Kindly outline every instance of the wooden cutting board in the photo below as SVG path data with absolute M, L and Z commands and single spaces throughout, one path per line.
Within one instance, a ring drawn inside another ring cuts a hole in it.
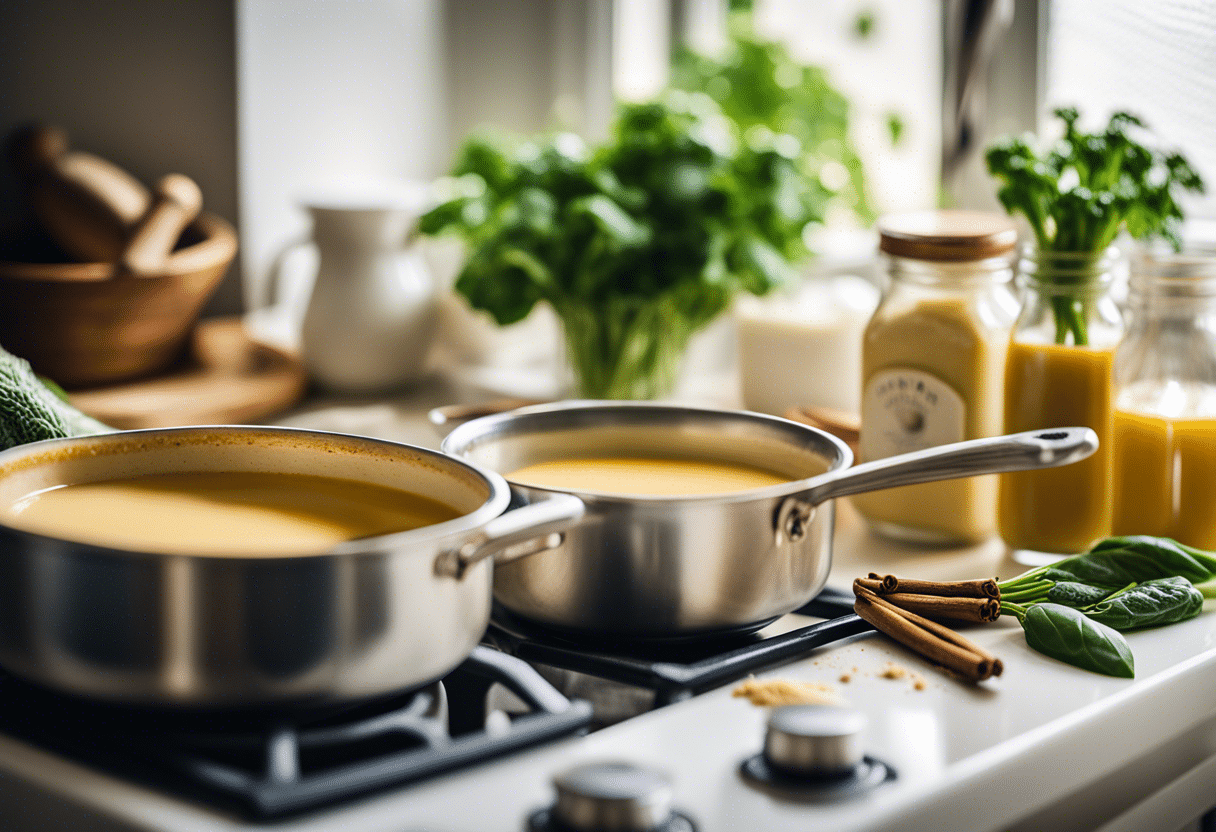
M 192 336 L 189 358 L 161 375 L 107 387 L 71 392 L 70 401 L 84 412 L 118 429 L 169 427 L 203 424 L 232 424 L 254 422 L 283 411 L 299 400 L 306 388 L 306 375 L 298 356 L 252 339 L 239 316 L 201 320 Z

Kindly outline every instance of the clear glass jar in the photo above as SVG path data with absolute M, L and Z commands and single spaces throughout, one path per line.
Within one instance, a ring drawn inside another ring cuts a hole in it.
M 1009 288 L 1016 231 L 1004 216 L 979 212 L 937 211 L 883 218 L 878 224 L 890 282 L 863 337 L 860 457 L 868 461 L 947 443 L 1001 434 L 1005 351 L 1017 308 Z M 852 497 L 853 503 L 878 533 L 899 539 L 930 544 L 975 543 L 991 537 L 996 531 L 997 478 L 991 475 L 899 487 Z
M 1197 548 L 1216 549 L 1216 255 L 1185 252 L 1178 254 L 1142 251 L 1132 261 L 1127 311 L 1128 330 L 1116 353 L 1114 368 L 1113 465 L 1113 530 L 1115 534 L 1145 534 L 1170 537 Z
M 1112 412 L 1111 389 L 1114 352 L 1123 331 L 1120 313 L 1110 294 L 1120 253 L 1112 247 L 1098 254 L 1049 252 L 1028 249 L 1020 260 L 1018 284 L 1023 305 L 1009 345 L 1005 374 L 1005 433 L 1055 427 L 1086 426 L 1097 432 L 1101 446 L 1091 458 L 1058 468 L 1001 475 L 999 522 L 1001 536 L 1023 563 L 1041 562 L 1032 553 L 1055 555 L 1082 552 L 1111 532 L 1111 454 Z

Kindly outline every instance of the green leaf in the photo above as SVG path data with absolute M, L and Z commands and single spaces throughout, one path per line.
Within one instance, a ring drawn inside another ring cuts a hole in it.
M 1069 575 L 1074 580 L 1094 586 L 1117 588 L 1158 578 L 1177 576 L 1185 578 L 1192 583 L 1202 583 L 1216 578 L 1216 557 L 1168 538 L 1148 536 L 1111 537 L 1100 542 L 1088 553 L 1071 557 L 1055 564 L 1046 577 L 1056 579 L 1054 575 Z
M 19 445 L 46 439 L 111 432 L 111 428 L 76 409 L 64 397 L 62 388 L 37 376 L 28 362 L 13 355 L 0 347 L 0 450 Z
M 1177 228 L 1184 216 L 1177 200 L 1182 191 L 1202 192 L 1203 182 L 1180 154 L 1143 147 L 1129 133 L 1130 128 L 1144 128 L 1142 120 L 1128 113 L 1114 113 L 1105 129 L 1091 134 L 1079 129 L 1080 113 L 1076 108 L 1058 108 L 1053 113 L 1064 122 L 1064 137 L 1039 154 L 1026 139 L 1006 136 L 988 147 L 985 157 L 990 174 L 998 180 L 998 198 L 1010 214 L 1023 214 L 1032 225 L 1039 248 L 1048 251 L 1101 253 L 1123 229 L 1139 240 L 1159 235 L 1178 247 Z
M 603 195 L 595 195 L 574 200 L 568 209 L 570 219 L 588 218 L 619 248 L 636 247 L 646 244 L 650 239 L 650 229 L 638 222 L 608 197 Z
M 859 12 L 855 18 L 854 23 L 854 32 L 859 39 L 865 40 L 872 36 L 875 27 L 876 19 L 876 14 L 873 9 L 867 8 Z
M 1146 581 L 1124 592 L 1118 593 L 1087 612 L 1090 618 L 1120 631 L 1167 625 L 1196 617 L 1202 610 L 1204 596 L 1184 577 L 1171 577 Z
M 1028 645 L 1039 652 L 1080 668 L 1112 676 L 1127 678 L 1134 678 L 1134 658 L 1126 641 L 1121 634 L 1107 625 L 1094 621 L 1075 609 L 1057 604 L 1045 603 L 1030 607 L 1022 621 Z
M 1046 592 L 1047 601 L 1079 609 L 1091 606 L 1103 600 L 1113 592 L 1110 588 L 1097 587 L 1073 581 L 1058 581 Z

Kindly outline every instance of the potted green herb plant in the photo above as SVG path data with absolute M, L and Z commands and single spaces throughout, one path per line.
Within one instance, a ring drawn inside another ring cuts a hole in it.
M 455 287 L 475 309 L 487 311 L 501 326 L 519 321 L 539 302 L 551 304 L 561 322 L 579 396 L 595 398 L 655 398 L 671 391 L 689 337 L 722 313 L 738 292 L 765 293 L 790 278 L 790 260 L 807 255 L 801 231 L 820 215 L 821 198 L 796 164 L 802 147 L 795 138 L 757 129 L 740 136 L 709 96 L 675 91 L 654 102 L 622 105 L 608 142 L 590 149 L 571 134 L 515 144 L 478 136 L 465 144 L 453 172 L 458 193 L 421 218 L 420 229 L 426 234 L 457 233 L 469 249 Z
M 1113 353 L 1121 334 L 1120 315 L 1109 295 L 1117 253 L 1111 245 L 1123 230 L 1136 238 L 1162 236 L 1176 245 L 1183 212 L 1177 200 L 1181 191 L 1202 191 L 1202 181 L 1180 153 L 1154 150 L 1137 143 L 1133 131 L 1145 125 L 1133 115 L 1117 112 L 1102 131 L 1087 134 L 1078 128 L 1079 112 L 1068 107 L 1054 111 L 1065 125 L 1062 138 L 1040 155 L 1026 138 L 1006 138 L 987 150 L 988 170 L 1001 182 L 997 197 L 1010 213 L 1024 216 L 1035 238 L 1019 265 L 1022 307 L 1006 357 L 1005 430 L 1009 432 L 1073 425 L 1091 426 L 1099 435 L 1100 450 L 1088 459 L 1056 470 L 1001 475 L 999 525 L 1002 537 L 1012 548 L 1057 553 L 1080 552 L 1109 533 L 1111 522 L 1110 436 Z

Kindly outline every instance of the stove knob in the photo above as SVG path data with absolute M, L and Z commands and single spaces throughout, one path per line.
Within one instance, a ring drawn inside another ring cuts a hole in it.
M 556 776 L 553 781 L 558 795 L 551 814 L 561 827 L 576 832 L 645 832 L 663 827 L 672 819 L 673 787 L 670 779 L 660 771 L 624 762 L 596 762 L 577 766 Z
M 807 778 L 843 776 L 854 772 L 864 758 L 863 736 L 867 723 L 866 716 L 855 710 L 841 707 L 814 705 L 795 705 L 776 708 L 769 718 L 763 756 L 770 765 L 784 773 Z

